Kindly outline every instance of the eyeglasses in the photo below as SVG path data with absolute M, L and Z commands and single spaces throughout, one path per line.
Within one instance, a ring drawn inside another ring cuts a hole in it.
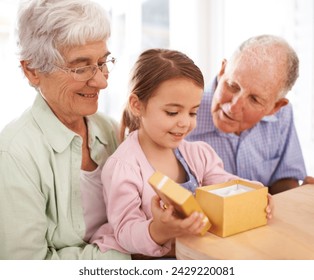
M 103 74 L 107 74 L 113 69 L 115 62 L 116 64 L 116 58 L 112 57 L 100 65 L 90 65 L 76 68 L 72 68 L 62 67 L 55 65 L 54 66 L 60 70 L 71 75 L 74 79 L 74 80 L 84 82 L 82 81 L 87 81 L 94 77 L 97 72 L 98 68 Z

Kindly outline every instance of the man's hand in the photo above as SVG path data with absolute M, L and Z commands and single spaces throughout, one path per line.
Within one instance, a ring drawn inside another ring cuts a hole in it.
M 272 218 L 274 209 L 274 203 L 271 195 L 269 193 L 267 196 L 268 200 L 268 204 L 266 208 L 266 212 L 267 218 L 268 220 Z
M 314 184 L 314 177 L 308 176 L 303 180 L 302 186 L 303 185 L 310 184 Z

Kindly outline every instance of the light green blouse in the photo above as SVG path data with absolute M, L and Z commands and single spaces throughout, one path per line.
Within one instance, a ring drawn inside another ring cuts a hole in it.
M 113 250 L 101 253 L 96 245 L 84 243 L 85 228 L 79 183 L 81 162 L 81 150 L 82 138 L 62 124 L 52 112 L 39 93 L 32 107 L 28 110 L 17 120 L 8 125 L 0 134 L 0 259 L 130 259 L 129 256 Z M 117 131 L 114 122 L 101 114 L 97 113 L 87 118 L 90 151 L 92 159 L 101 167 L 117 147 Z

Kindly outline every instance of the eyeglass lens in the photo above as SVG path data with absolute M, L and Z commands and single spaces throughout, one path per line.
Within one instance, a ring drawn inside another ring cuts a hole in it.
M 90 79 L 96 74 L 98 68 L 104 74 L 108 74 L 113 68 L 115 60 L 114 58 L 112 59 L 111 59 L 99 66 L 93 65 L 92 65 L 85 67 L 75 69 L 75 71 L 71 72 L 73 76 L 74 79 L 78 81 L 86 81 Z

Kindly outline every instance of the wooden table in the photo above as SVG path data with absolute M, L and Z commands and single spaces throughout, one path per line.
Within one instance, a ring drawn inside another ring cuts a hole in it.
M 267 225 L 228 237 L 222 238 L 207 232 L 204 237 L 189 236 L 177 238 L 176 243 L 176 253 L 177 259 L 214 259 L 219 260 L 223 259 L 232 260 L 247 260 L 251 259 L 260 260 L 266 259 L 270 260 L 279 259 L 301 260 L 308 259 L 314 260 L 314 185 L 307 185 L 277 194 L 273 196 L 274 205 L 273 218 L 269 221 Z

